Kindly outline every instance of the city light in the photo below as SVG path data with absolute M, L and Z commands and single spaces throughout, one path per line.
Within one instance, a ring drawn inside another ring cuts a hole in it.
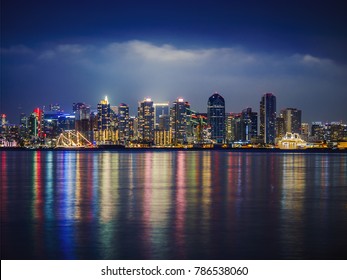
M 0 147 L 45 148 L 79 148 L 151 148 L 221 148 L 225 149 L 242 148 L 271 148 L 287 150 L 328 149 L 344 150 L 347 145 L 347 125 L 341 122 L 313 122 L 311 127 L 301 119 L 302 113 L 300 109 L 290 107 L 282 109 L 276 112 L 276 96 L 272 93 L 265 93 L 260 100 L 259 114 L 251 108 L 245 108 L 239 113 L 225 113 L 226 104 L 221 94 L 215 92 L 207 99 L 207 113 L 200 113 L 192 110 L 190 103 L 179 97 L 170 106 L 168 102 L 154 103 L 150 97 L 146 97 L 139 103 L 136 116 L 129 116 L 129 107 L 125 102 L 112 107 L 106 95 L 97 105 L 97 110 L 92 110 L 90 106 L 83 103 L 73 103 L 73 114 L 65 113 L 58 104 L 35 108 L 29 116 L 21 113 L 19 126 L 8 123 L 5 113 L 1 115 Z M 296 143 L 288 139 L 288 135 L 297 135 Z M 47 112 L 44 108 L 50 108 Z

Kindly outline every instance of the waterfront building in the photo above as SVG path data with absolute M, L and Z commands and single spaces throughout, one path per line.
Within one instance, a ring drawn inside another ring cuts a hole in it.
M 188 138 L 190 133 L 190 114 L 191 116 L 190 108 L 190 104 L 182 98 L 178 98 L 177 100 L 173 102 L 173 105 L 170 110 L 170 117 L 171 137 L 173 145 L 178 145 L 183 144 L 188 142 Z
M 110 144 L 114 142 L 114 137 L 113 132 L 111 126 L 111 111 L 110 104 L 108 100 L 107 95 L 104 100 L 101 100 L 97 106 L 97 128 L 94 134 L 95 139 L 98 145 L 99 144 Z
M 208 124 L 211 128 L 211 139 L 215 141 L 217 143 L 224 143 L 225 141 L 226 136 L 225 121 L 225 103 L 224 99 L 221 95 L 216 92 L 212 94 L 208 100 L 207 107 L 207 118 Z
M 19 126 L 17 125 L 11 124 L 7 121 L 6 116 L 5 114 L 1 114 L 0 117 L 1 117 L 0 122 L 1 126 L 0 127 L 0 147 L 17 147 L 20 141 L 21 143 L 20 142 L 21 146 L 24 142 L 20 140 L 19 131 Z
M 73 110 L 74 108 L 75 120 L 75 130 L 80 133 L 89 140 L 91 140 L 91 128 L 90 115 L 91 111 L 90 110 L 90 106 L 83 103 L 79 103 L 75 104 L 74 102 Z
M 43 110 L 39 108 L 35 108 L 32 114 L 30 115 L 29 120 L 29 134 L 32 136 L 30 137 L 39 138 L 44 138 L 44 114 Z
M 241 114 L 239 113 L 230 113 L 227 115 L 226 122 L 226 137 L 227 143 L 230 143 L 242 141 L 241 130 Z
M 281 110 L 281 116 L 283 117 L 284 121 L 284 128 L 285 132 L 288 132 L 301 134 L 301 117 L 302 113 L 301 110 L 299 110 L 295 108 L 287 108 Z
M 154 140 L 154 144 L 157 146 L 169 146 L 171 143 L 171 134 L 169 130 L 165 130 L 155 129 Z
M 60 131 L 68 131 L 75 130 L 75 115 L 73 114 L 60 114 L 62 115 L 58 115 L 58 127 Z
M 260 135 L 263 139 L 263 143 L 268 144 L 274 144 L 275 142 L 276 132 L 275 128 L 276 116 L 276 96 L 271 93 L 265 93 L 261 99 L 260 104 Z
M 170 129 L 170 116 L 168 115 L 161 115 L 159 118 L 159 127 L 158 125 L 159 130 L 165 131 L 169 131 Z
M 130 116 L 129 119 L 129 124 L 128 122 L 129 128 L 129 140 L 130 142 L 135 141 L 137 141 L 137 134 L 138 136 L 137 127 L 137 117 L 133 116 Z
M 332 122 L 323 124 L 322 122 L 313 122 L 311 126 L 311 135 L 310 140 L 313 141 L 335 142 L 342 141 L 346 141 L 347 139 L 347 125 L 342 123 L 343 122 Z
M 43 128 L 45 136 L 46 136 L 46 142 L 47 140 L 49 141 L 55 138 L 61 133 L 63 129 L 60 124 L 59 119 L 63 114 L 62 112 L 58 111 L 46 111 L 44 114 L 44 128 Z
M 257 112 L 252 112 L 252 108 L 246 108 L 241 112 L 240 127 L 241 141 L 250 143 L 253 139 L 254 142 L 257 137 L 258 133 L 257 134 L 258 128 L 258 116 Z
M 138 141 L 143 144 L 152 144 L 154 140 L 154 111 L 153 102 L 150 98 L 146 98 L 141 102 L 139 102 L 138 111 Z
M 302 139 L 301 138 L 299 134 L 297 133 L 286 132 L 286 133 L 278 142 L 278 147 L 281 149 L 293 150 L 300 149 L 304 149 L 308 148 L 307 142 Z
M 275 126 L 276 136 L 277 139 L 280 139 L 284 137 L 286 133 L 285 128 L 285 124 L 284 119 L 282 115 L 278 116 L 280 117 L 276 117 L 276 122 Z
M 309 137 L 309 124 L 307 123 L 302 123 L 301 126 L 301 138 L 306 141 L 308 141 Z
M 28 139 L 29 137 L 28 133 L 29 131 L 29 121 L 28 117 L 25 113 L 21 113 L 20 116 L 19 130 L 19 134 L 20 138 L 24 141 Z
M 199 113 L 192 110 L 190 110 L 191 115 L 190 116 L 190 136 L 188 139 L 187 137 L 188 143 L 198 144 L 196 145 L 204 144 L 208 143 L 209 145 L 211 142 L 211 132 L 210 128 L 207 124 L 207 113 Z
M 127 104 L 123 103 L 121 103 L 118 107 L 118 116 L 117 114 L 118 122 L 119 140 L 121 144 L 125 144 L 128 143 L 129 139 L 129 107 Z
M 324 134 L 325 136 L 325 130 L 324 126 L 322 122 L 312 122 L 311 129 L 311 134 L 310 141 L 324 141 L 325 139 Z
M 169 102 L 166 102 L 162 103 L 154 103 L 153 105 L 154 109 L 155 121 L 155 129 L 158 129 L 159 127 L 160 117 L 163 116 L 169 116 Z
M 334 142 L 343 141 L 347 140 L 347 125 L 340 122 L 332 122 L 330 123 L 325 124 L 325 140 L 329 142 Z

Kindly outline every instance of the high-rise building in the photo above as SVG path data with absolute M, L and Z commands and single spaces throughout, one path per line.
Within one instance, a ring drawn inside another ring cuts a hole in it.
M 138 118 L 134 116 L 130 116 L 129 119 L 129 140 L 132 141 L 137 141 L 138 139 L 137 122 L 137 120 Z
M 26 114 L 25 113 L 21 113 L 20 116 L 20 124 L 19 129 L 20 137 L 24 138 L 24 139 L 28 137 L 27 132 L 28 134 L 28 118 Z
M 242 132 L 241 126 L 242 128 L 241 114 L 239 113 L 230 113 L 228 117 L 228 123 L 230 123 L 231 135 L 230 142 L 242 142 L 242 135 L 241 130 Z
M 307 123 L 302 123 L 301 126 L 301 139 L 306 140 L 304 141 L 308 141 L 309 137 L 309 124 Z
M 113 139 L 112 140 L 111 121 L 111 111 L 107 96 L 106 96 L 104 100 L 101 100 L 99 104 L 97 106 L 97 130 L 95 133 L 95 140 L 100 144 L 111 143 Z
M 170 116 L 168 115 L 161 115 L 159 118 L 159 124 L 158 129 L 164 131 L 169 131 L 170 129 Z
M 299 110 L 295 108 L 287 108 L 281 110 L 281 116 L 283 117 L 284 121 L 284 128 L 285 132 L 288 132 L 301 134 L 301 110 Z
M 218 143 L 224 143 L 225 141 L 226 136 L 225 119 L 225 103 L 224 99 L 220 94 L 216 93 L 215 93 L 208 99 L 207 108 L 207 118 L 208 124 L 211 128 L 211 139 Z
M 60 125 L 59 118 L 64 114 L 60 111 L 46 111 L 44 114 L 44 134 L 45 132 L 47 138 L 50 139 L 56 138 L 66 127 Z
M 187 102 L 182 98 L 178 98 L 177 100 L 173 102 L 173 105 L 170 110 L 170 117 L 171 137 L 172 143 L 175 145 L 183 144 L 188 142 L 189 132 L 190 134 L 189 128 L 190 130 L 190 117 L 191 113 L 190 108 L 190 104 Z
M 62 131 L 67 131 L 74 130 L 75 128 L 75 115 L 73 114 L 62 114 L 58 116 L 58 128 Z
M 39 108 L 35 108 L 32 114 L 30 115 L 29 120 L 29 131 L 30 135 L 36 138 L 44 138 L 44 115 L 43 110 L 42 110 Z
M 285 128 L 284 118 L 283 118 L 281 114 L 279 117 L 276 117 L 276 122 L 275 126 L 276 134 L 276 138 L 280 139 L 285 136 L 286 133 Z
M 154 111 L 153 102 L 150 98 L 146 98 L 141 102 L 139 102 L 138 113 L 138 140 L 144 144 L 152 144 L 154 139 Z
M 129 140 L 129 107 L 127 104 L 123 103 L 121 103 L 118 107 L 118 122 L 119 136 L 119 140 L 122 144 L 126 144 Z
M 257 137 L 258 125 L 258 117 L 257 112 L 252 112 L 252 108 L 247 108 L 242 111 L 241 116 L 241 140 L 244 142 L 251 142 L 252 138 L 254 141 Z
M 311 128 L 311 135 L 310 140 L 313 141 L 320 141 L 331 142 L 346 141 L 347 139 L 347 125 L 342 123 L 343 122 L 335 122 L 327 123 L 323 124 L 322 122 L 313 122 Z
M 325 140 L 324 133 L 325 135 L 324 129 L 325 131 L 324 126 L 322 122 L 313 122 L 311 126 L 311 141 L 321 141 Z
M 87 105 L 83 103 L 74 103 L 73 110 L 74 108 L 75 120 L 75 130 L 80 133 L 84 135 L 87 139 L 91 140 L 91 135 L 90 110 L 90 106 Z
M 154 103 L 153 105 L 154 109 L 155 121 L 155 128 L 158 129 L 159 127 L 160 116 L 169 116 L 169 102 L 164 102 L 166 103 Z
M 265 144 L 274 144 L 275 142 L 276 133 L 275 129 L 276 115 L 276 96 L 271 93 L 267 93 L 263 95 L 263 96 L 260 103 L 260 135 L 263 139 Z

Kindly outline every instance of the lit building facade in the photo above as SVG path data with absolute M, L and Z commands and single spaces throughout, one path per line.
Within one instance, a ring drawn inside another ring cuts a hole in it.
M 37 138 L 44 138 L 44 111 L 39 108 L 35 108 L 32 114 L 30 115 L 29 120 L 29 133 L 32 137 Z
M 191 113 L 190 108 L 190 104 L 182 98 L 178 98 L 177 100 L 173 102 L 173 105 L 170 110 L 170 119 L 171 135 L 172 145 L 178 145 L 183 144 L 188 142 L 187 139 L 190 135 L 189 136 L 190 130 L 190 117 Z
M 169 106 L 169 102 L 166 102 L 162 103 L 154 103 L 153 105 L 154 109 L 155 121 L 155 128 L 158 129 L 159 127 L 160 117 L 163 116 L 169 116 L 170 111 Z
M 275 143 L 276 133 L 275 124 L 276 126 L 276 96 L 271 93 L 267 93 L 265 94 L 264 94 L 260 102 L 260 135 L 263 140 L 264 144 L 273 144 Z
M 129 107 L 127 104 L 123 103 L 121 103 L 118 107 L 118 117 L 117 115 L 118 120 L 119 140 L 121 144 L 125 144 L 128 143 L 129 139 Z
M 322 122 L 313 122 L 311 126 L 311 130 L 310 139 L 312 141 L 324 141 L 325 139 L 325 130 L 324 126 Z
M 112 143 L 114 139 L 112 130 L 111 129 L 111 114 L 110 103 L 108 102 L 107 95 L 104 100 L 101 100 L 97 107 L 97 129 L 94 134 L 95 139 L 98 145 L 99 144 L 108 144 Z
M 306 141 L 308 141 L 309 135 L 309 124 L 307 123 L 302 123 L 301 126 L 301 138 Z
M 311 131 L 310 140 L 313 141 L 336 142 L 341 141 L 347 141 L 347 124 L 340 122 L 323 123 L 321 122 L 313 122 L 311 126 Z
M 244 142 L 248 142 L 250 143 L 253 139 L 253 141 L 257 138 L 258 132 L 258 116 L 257 112 L 253 112 L 251 108 L 247 108 L 242 111 L 241 116 L 241 140 Z
M 283 117 L 284 121 L 284 128 L 285 132 L 296 133 L 301 134 L 301 117 L 302 113 L 301 110 L 299 110 L 295 108 L 288 108 L 281 110 L 281 116 Z
M 216 93 L 215 93 L 208 99 L 207 108 L 207 118 L 208 124 L 211 128 L 211 139 L 218 143 L 224 143 L 225 141 L 226 136 L 225 119 L 225 103 L 224 99 L 220 94 Z
M 285 136 L 286 133 L 285 128 L 284 118 L 283 118 L 281 114 L 279 117 L 276 117 L 276 138 L 280 139 Z
M 147 144 L 152 144 L 154 140 L 154 112 L 153 101 L 149 98 L 147 98 L 141 102 L 139 102 L 138 113 L 138 122 L 137 126 L 138 136 L 138 140 L 140 143 Z
M 89 140 L 91 140 L 91 125 L 90 116 L 91 112 L 90 110 L 90 106 L 87 105 L 83 103 L 75 103 L 73 107 L 73 109 L 75 116 L 75 130 L 80 133 Z

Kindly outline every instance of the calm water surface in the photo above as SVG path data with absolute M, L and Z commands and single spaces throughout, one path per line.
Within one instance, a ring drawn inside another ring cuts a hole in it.
M 61 151 L 1 151 L 0 155 L 1 217 L 1 259 L 347 259 L 347 154 L 291 154 L 269 153 L 238 153 L 222 151 L 71 152 Z

